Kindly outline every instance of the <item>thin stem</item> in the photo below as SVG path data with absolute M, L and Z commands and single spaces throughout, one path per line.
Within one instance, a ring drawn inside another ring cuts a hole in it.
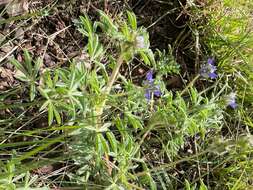
M 115 67 L 110 78 L 109 79 L 107 86 L 105 90 L 105 94 L 107 95 L 109 94 L 116 79 L 118 75 L 119 71 L 120 68 L 123 62 L 123 60 L 122 56 L 118 56 L 120 57 L 118 59 Z
M 197 80 L 200 76 L 199 74 L 197 75 L 196 75 L 194 79 L 190 82 L 180 94 L 181 97 L 190 87 L 192 87 Z
M 106 87 L 104 91 L 105 98 L 104 99 L 96 108 L 96 115 L 98 118 L 98 122 L 101 118 L 99 117 L 103 114 L 103 110 L 107 100 L 106 96 L 109 95 L 113 85 L 115 82 L 117 78 L 119 71 L 120 68 L 123 62 L 123 58 L 122 55 L 120 55 L 113 70 L 112 75 L 110 77 Z M 100 123 L 99 121 L 98 123 Z

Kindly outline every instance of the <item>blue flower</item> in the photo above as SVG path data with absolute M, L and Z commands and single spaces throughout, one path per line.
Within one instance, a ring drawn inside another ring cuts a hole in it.
M 152 94 L 157 97 L 160 97 L 161 95 L 161 93 L 159 85 L 156 85 L 154 84 L 153 73 L 154 72 L 150 71 L 146 74 L 146 79 L 145 83 L 146 87 L 145 92 L 145 98 L 149 101 L 151 100 L 152 96 Z
M 227 96 L 227 101 L 226 99 L 227 103 L 227 106 L 229 106 L 234 109 L 238 106 L 236 102 L 236 94 L 233 92 L 231 93 Z
M 215 61 L 214 58 L 210 58 L 206 61 L 208 62 L 202 66 L 200 70 L 200 75 L 205 78 L 209 78 L 214 79 L 218 77 L 219 76 L 215 73 L 217 69 L 215 65 L 214 66 Z

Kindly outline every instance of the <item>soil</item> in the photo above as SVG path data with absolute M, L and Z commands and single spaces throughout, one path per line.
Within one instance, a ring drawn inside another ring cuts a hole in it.
M 28 19 L 22 19 L 6 23 L 0 25 L 0 81 L 0 90 L 12 88 L 20 83 L 14 78 L 15 72 L 14 67 L 9 64 L 9 58 L 14 57 L 22 62 L 22 49 L 25 48 L 29 50 L 33 57 L 43 57 L 43 68 L 47 67 L 52 68 L 67 64 L 71 59 L 75 58 L 79 59 L 83 57 L 83 48 L 85 45 L 85 41 L 82 35 L 76 29 L 73 22 L 77 18 L 87 12 L 93 18 L 97 17 L 97 9 L 101 9 L 109 14 L 113 17 L 126 9 L 130 9 L 134 11 L 137 16 L 139 26 L 146 26 L 150 34 L 151 49 L 167 49 L 170 43 L 174 48 L 174 52 L 176 59 L 181 66 L 182 70 L 182 77 L 186 71 L 193 68 L 192 64 L 195 57 L 189 54 L 190 50 L 185 48 L 185 44 L 192 43 L 192 41 L 187 24 L 188 18 L 187 11 L 185 10 L 185 2 L 176 0 L 168 2 L 155 0 L 155 1 L 136 0 L 124 1 L 92 1 L 73 0 L 71 1 L 58 1 L 55 5 L 53 0 L 48 0 L 44 1 L 33 1 L 35 2 L 20 1 L 19 4 L 23 3 L 17 13 L 14 13 L 17 17 L 32 14 Z M 167 81 L 171 87 L 175 86 L 177 87 L 181 85 L 180 78 L 173 76 Z M 44 9 L 48 9 L 49 16 L 36 16 L 42 13 Z M 12 15 L 6 11 L 1 18 L 9 19 Z M 179 36 L 185 36 L 183 41 L 178 43 Z M 7 5 L 1 5 L 0 10 L 4 10 Z M 137 68 L 138 72 L 143 72 L 143 68 Z

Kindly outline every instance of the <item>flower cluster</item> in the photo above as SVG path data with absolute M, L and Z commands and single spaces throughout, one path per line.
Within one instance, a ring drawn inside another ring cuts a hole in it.
M 146 74 L 146 78 L 145 85 L 146 85 L 145 92 L 145 96 L 148 101 L 150 101 L 153 95 L 159 97 L 161 96 L 161 93 L 159 85 L 156 85 L 154 84 L 153 73 L 154 72 L 150 71 Z
M 237 107 L 236 99 L 236 95 L 233 91 L 232 93 L 230 93 L 227 97 L 226 101 L 228 106 L 229 106 L 234 109 Z
M 200 75 L 205 78 L 209 78 L 213 79 L 217 78 L 218 75 L 215 73 L 217 69 L 215 65 L 214 66 L 215 61 L 214 58 L 209 58 L 206 64 L 203 65 L 200 70 Z
M 144 36 L 137 36 L 136 39 L 136 47 L 141 49 L 146 48 L 146 45 Z

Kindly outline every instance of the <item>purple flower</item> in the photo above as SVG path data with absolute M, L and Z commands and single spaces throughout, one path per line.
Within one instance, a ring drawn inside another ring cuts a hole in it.
M 153 73 L 154 72 L 150 71 L 146 74 L 146 79 L 145 83 L 146 87 L 145 92 L 145 98 L 149 101 L 150 101 L 152 97 L 152 93 L 154 96 L 158 96 L 157 97 L 161 96 L 161 93 L 159 85 L 156 85 L 154 84 Z
M 236 98 L 236 94 L 233 92 L 231 93 L 227 96 L 227 101 L 226 99 L 227 103 L 227 106 L 229 106 L 234 109 L 237 107 Z
M 205 78 L 209 78 L 214 79 L 218 77 L 219 76 L 215 73 L 217 69 L 215 65 L 214 66 L 215 61 L 214 58 L 210 58 L 206 61 L 208 62 L 202 66 L 200 70 L 200 75 Z
M 208 63 L 210 65 L 214 65 L 215 61 L 214 58 L 208 58 L 207 64 Z
M 153 76 L 153 72 L 152 71 L 148 71 L 146 75 L 146 80 L 150 83 L 152 83 L 154 81 Z

